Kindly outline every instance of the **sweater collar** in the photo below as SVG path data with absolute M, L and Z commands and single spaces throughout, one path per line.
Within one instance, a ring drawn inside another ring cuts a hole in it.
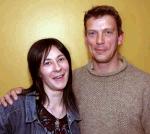
M 98 73 L 94 71 L 96 70 L 93 69 L 93 65 L 91 61 L 87 64 L 87 68 L 90 73 L 97 76 L 105 76 L 103 77 L 108 76 L 112 76 L 117 74 L 121 72 L 127 68 L 128 64 L 124 57 L 120 57 L 120 59 L 122 62 L 123 63 L 121 67 L 118 69 L 112 72 L 103 74 L 104 73 L 100 74 L 96 74 Z

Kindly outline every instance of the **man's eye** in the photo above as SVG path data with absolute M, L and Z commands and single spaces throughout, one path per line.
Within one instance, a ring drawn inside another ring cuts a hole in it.
M 108 34 L 111 34 L 113 32 L 111 31 L 107 31 Z
M 94 32 L 90 32 L 89 35 L 94 35 L 95 33 Z
M 95 33 L 93 32 L 88 33 L 91 34 L 91 35 Z
M 87 34 L 90 36 L 93 36 L 97 33 L 93 32 L 88 32 Z
M 107 35 L 110 35 L 114 32 L 110 31 L 105 31 L 106 36 Z

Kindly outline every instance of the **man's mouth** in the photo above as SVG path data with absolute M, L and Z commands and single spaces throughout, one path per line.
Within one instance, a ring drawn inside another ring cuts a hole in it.
M 97 48 L 94 50 L 98 53 L 103 53 L 107 51 L 106 49 L 102 48 Z

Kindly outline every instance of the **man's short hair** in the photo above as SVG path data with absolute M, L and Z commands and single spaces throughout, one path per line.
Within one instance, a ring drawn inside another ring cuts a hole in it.
M 102 6 L 97 6 L 93 7 L 86 12 L 85 11 L 84 20 L 84 29 L 86 34 L 86 24 L 87 20 L 93 17 L 97 18 L 105 15 L 109 15 L 113 17 L 115 19 L 118 31 L 119 36 L 123 31 L 122 30 L 122 21 L 120 16 L 118 12 L 114 7 L 106 5 L 100 5 Z

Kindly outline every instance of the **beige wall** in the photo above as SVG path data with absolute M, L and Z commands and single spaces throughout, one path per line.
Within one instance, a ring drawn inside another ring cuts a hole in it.
M 83 34 L 83 18 L 84 12 L 92 6 L 99 4 L 109 4 L 115 6 L 119 10 L 123 20 L 123 26 L 125 33 L 125 41 L 121 49 L 121 53 L 132 63 L 146 72 L 150 72 L 150 31 L 150 17 L 149 13 L 150 5 L 150 1 L 146 0 L 140 1 L 142 0 L 0 0 L 0 55 L 0 95 L 4 94 L 5 92 L 13 87 L 19 86 L 28 87 L 30 83 L 30 78 L 28 72 L 26 58 L 27 53 L 29 48 L 33 42 L 39 39 L 46 37 L 55 37 L 61 40 L 67 47 L 70 51 L 72 58 L 73 64 L 73 68 L 79 67 L 85 64 L 88 60 L 87 52 L 84 45 Z

